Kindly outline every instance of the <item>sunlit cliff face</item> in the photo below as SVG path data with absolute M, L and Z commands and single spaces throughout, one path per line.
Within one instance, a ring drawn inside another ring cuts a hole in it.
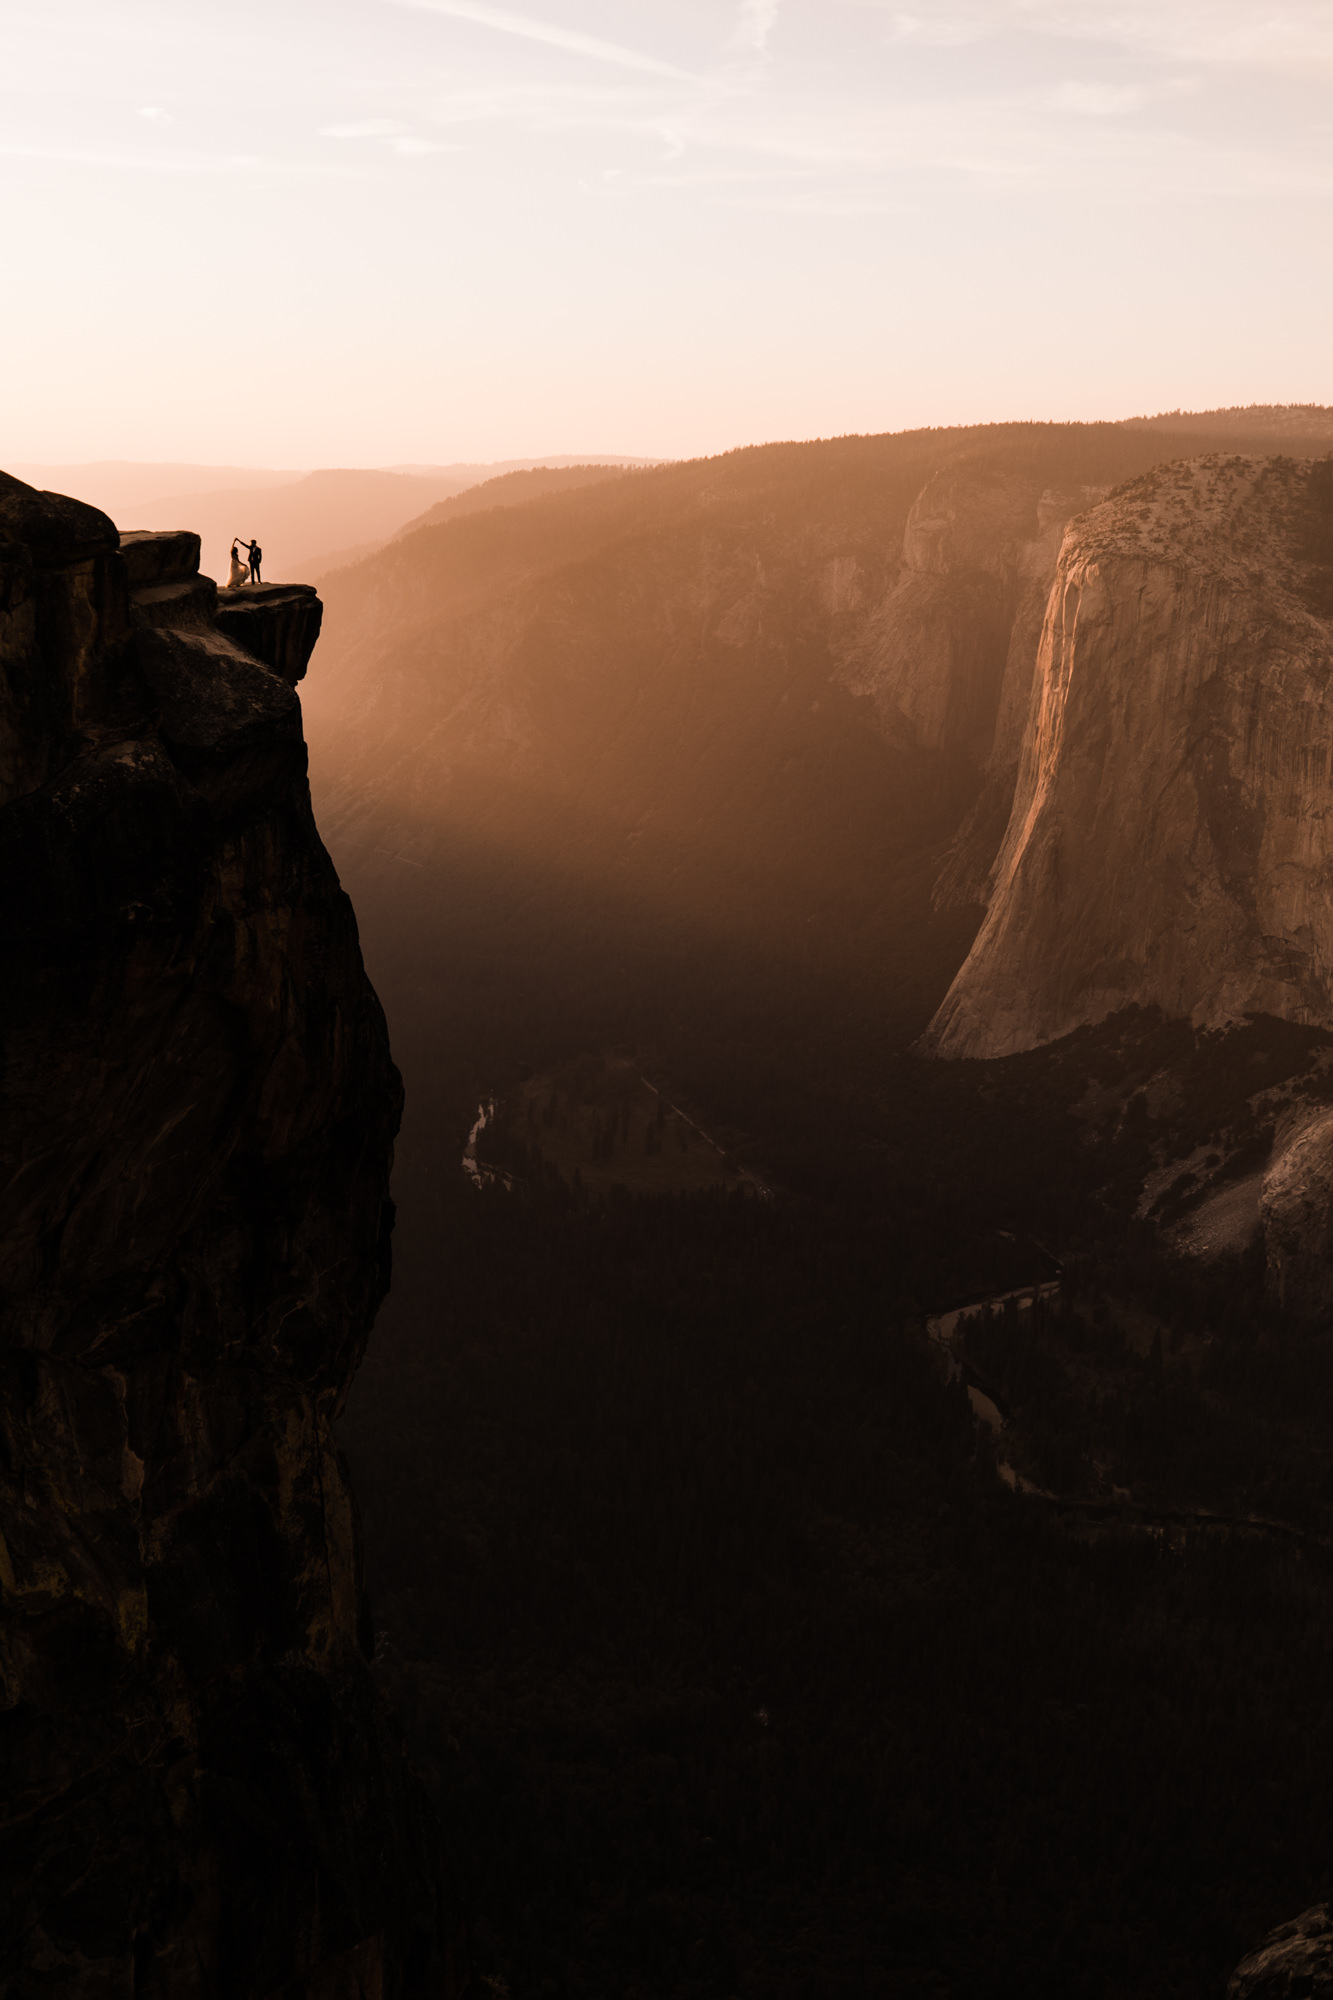
M 1333 1019 L 1333 938 L 1328 929 L 1328 886 L 1333 863 L 1326 822 L 1333 721 L 1327 693 L 1333 644 L 1325 548 L 1330 501 L 1326 464 L 1217 456 L 1163 468 L 1081 517 L 1067 533 L 1038 651 L 1019 781 L 986 924 L 931 1033 L 940 1054 L 992 1056 L 1035 1045 L 1134 1004 L 1214 1027 L 1257 1011 L 1327 1026 Z
M 581 996 L 616 1035 L 639 1003 L 659 1005 L 662 965 L 684 965 L 691 952 L 758 954 L 734 988 L 761 1009 L 814 980 L 810 1007 L 832 1022 L 851 995 L 876 1047 L 921 1033 L 946 993 L 989 896 L 1026 738 L 1029 699 L 1060 544 L 1105 493 L 1160 461 L 1187 459 L 1230 438 L 1322 449 L 1329 420 L 1280 412 L 1174 432 L 1145 427 L 1006 427 L 772 448 L 601 478 L 527 502 L 438 516 L 323 583 L 328 610 L 320 671 L 305 696 L 321 822 L 376 947 L 412 968 L 409 999 L 424 1028 L 449 964 L 509 964 L 549 1014 L 558 994 Z
M 1322 394 L 1329 273 L 1308 247 L 1328 236 L 1328 10 L 1310 0 L 1258 11 L 1235 0 L 1120 6 L 993 0 L 916 9 L 830 0 L 537 0 L 513 9 L 483 0 L 287 0 L 278 9 L 240 0 L 223 22 L 163 0 L 52 0 L 9 24 L 5 64 L 7 271 L 24 308 L 3 334 L 8 461 L 143 457 L 284 466 L 421 464 L 559 450 L 688 455 L 741 442 L 1028 415 L 1083 416 Z M 106 230 L 107 213 L 134 214 L 137 241 L 171 250 L 124 259 Z

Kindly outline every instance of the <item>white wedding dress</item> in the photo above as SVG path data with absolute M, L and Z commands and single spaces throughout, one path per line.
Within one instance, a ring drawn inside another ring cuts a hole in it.
M 225 588 L 234 588 L 248 581 L 249 575 L 248 565 L 239 558 L 237 554 L 236 545 L 232 545 L 230 570 Z

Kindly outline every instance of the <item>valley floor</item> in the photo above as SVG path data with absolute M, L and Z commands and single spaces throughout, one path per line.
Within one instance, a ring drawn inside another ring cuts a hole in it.
M 1332 1859 L 1324 1809 L 1333 1769 L 1322 1660 L 1333 1633 L 1333 1346 L 1265 1309 L 1252 1260 L 1207 1269 L 1161 1255 L 1152 1232 L 1090 1197 L 1120 1156 L 1069 1139 L 1060 1071 L 1122 1061 L 1126 1096 L 1159 1061 L 1162 1031 L 1149 1023 L 1123 1041 L 972 1079 L 909 1063 L 892 1119 L 856 1121 L 847 1101 L 746 1157 L 787 1177 L 771 1202 L 717 1184 L 657 1193 L 617 1161 L 652 1165 L 656 1114 L 635 1071 L 585 1058 L 515 1080 L 488 1152 L 509 1186 L 427 1171 L 407 1134 L 405 1223 L 394 1295 L 349 1409 L 345 1434 L 363 1501 L 380 1673 L 433 1780 L 473 1925 L 482 1991 L 583 2000 L 843 2000 L 861 1994 L 1124 1998 L 1220 1994 L 1228 1970 L 1271 1925 L 1322 1895 Z M 989 1291 L 1043 1296 L 943 1314 L 956 1370 L 926 1333 L 927 1307 Z M 858 1175 L 819 1182 L 829 1137 Z M 1065 1262 L 1056 1295 L 1030 1229 Z

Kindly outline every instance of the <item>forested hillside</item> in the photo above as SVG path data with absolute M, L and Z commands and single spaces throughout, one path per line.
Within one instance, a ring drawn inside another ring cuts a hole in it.
M 1210 449 L 1206 428 L 1010 426 L 766 448 L 642 472 L 423 524 L 328 583 L 327 660 L 306 701 L 321 824 L 356 906 L 407 1088 L 393 1290 L 344 1424 L 364 1509 L 380 1671 L 436 1784 L 484 1978 L 495 1993 L 650 2000 L 814 2000 L 892 1994 L 1195 2000 L 1272 1925 L 1326 1892 L 1333 1861 L 1322 1813 L 1333 1764 L 1319 1659 L 1332 1620 L 1328 1334 L 1273 1309 L 1252 1255 L 1202 1268 L 1171 1245 L 1191 1188 L 1240 1186 L 1290 1100 L 1328 1095 L 1329 1036 L 1263 1019 L 1214 1037 L 1141 1010 L 1001 1062 L 929 1063 L 912 1049 L 966 954 L 981 912 L 958 888 L 981 883 L 1006 815 L 1023 648 L 1068 513 L 1156 462 Z M 1058 1302 L 965 1320 L 947 1354 L 925 1329 L 942 1310 L 1047 1277 L 1062 1265 Z M 1258 412 L 1244 445 L 1293 448 Z

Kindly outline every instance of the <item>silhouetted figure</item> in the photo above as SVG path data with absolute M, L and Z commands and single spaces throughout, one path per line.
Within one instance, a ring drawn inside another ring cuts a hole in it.
M 238 542 L 234 539 L 230 553 L 230 565 L 226 588 L 236 588 L 245 582 L 249 573 L 247 564 L 240 559 L 238 552 Z
M 252 584 L 256 585 L 261 582 L 260 565 L 262 558 L 262 549 L 255 539 L 248 544 L 249 552 L 250 579 Z

